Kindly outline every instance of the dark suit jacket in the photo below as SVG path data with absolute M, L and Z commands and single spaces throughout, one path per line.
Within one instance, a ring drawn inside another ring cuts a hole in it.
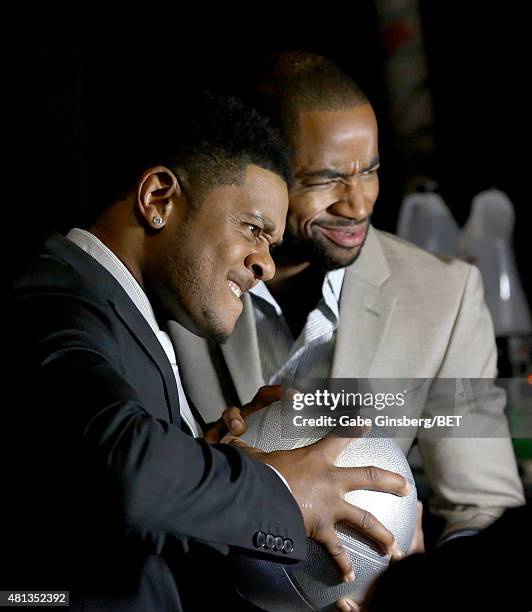
M 226 554 L 230 547 L 257 553 L 253 538 L 259 530 L 293 541 L 293 552 L 260 551 L 273 561 L 294 562 L 306 556 L 306 538 L 301 514 L 292 496 L 271 469 L 224 445 L 210 446 L 181 431 L 177 389 L 172 369 L 152 330 L 116 280 L 91 257 L 62 236 L 54 235 L 48 240 L 41 255 L 16 282 L 9 321 L 11 370 L 9 381 L 15 399 L 4 411 L 3 479 L 9 492 L 2 522 L 4 568 L 0 588 L 71 589 L 74 609 L 143 611 L 181 610 L 189 540 Z M 209 587 L 209 567 L 201 573 Z

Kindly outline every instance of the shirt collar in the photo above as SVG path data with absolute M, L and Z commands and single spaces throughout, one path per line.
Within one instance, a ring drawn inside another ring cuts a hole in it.
M 337 320 L 339 320 L 339 303 L 345 272 L 345 267 L 330 271 L 326 274 L 322 288 L 323 299 L 327 305 L 334 314 Z
M 160 331 L 153 309 L 145 293 L 139 284 L 121 260 L 117 257 L 115 253 L 110 249 L 93 234 L 89 231 L 77 228 L 73 228 L 68 233 L 66 237 L 90 255 L 111 274 L 122 287 L 146 320 L 156 334 Z
M 271 305 L 275 310 L 278 315 L 282 315 L 282 311 L 279 305 L 271 293 L 267 286 L 263 281 L 259 281 L 256 285 L 249 290 L 251 294 L 265 301 Z
M 339 316 L 339 303 L 345 272 L 345 268 L 339 268 L 326 273 L 322 287 L 322 295 L 325 302 L 335 315 L 338 320 Z M 259 283 L 248 291 L 253 295 L 265 301 L 271 305 L 279 316 L 282 315 L 282 310 L 267 286 L 263 281 L 259 281 Z

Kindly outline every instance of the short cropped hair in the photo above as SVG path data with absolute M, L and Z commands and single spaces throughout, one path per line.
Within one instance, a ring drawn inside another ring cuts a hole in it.
M 247 165 L 253 164 L 279 175 L 286 183 L 291 183 L 287 149 L 278 131 L 271 126 L 270 122 L 256 111 L 234 98 L 204 93 L 189 96 L 178 102 L 159 102 L 149 107 L 125 108 L 106 115 L 106 121 L 97 126 L 93 155 L 91 195 L 94 205 L 91 211 L 93 219 L 104 209 L 125 197 L 134 190 L 143 172 L 151 166 L 163 165 L 175 172 L 181 182 L 190 188 L 189 195 L 196 206 L 214 186 L 241 182 Z
M 267 66 L 258 79 L 253 102 L 288 139 L 293 135 L 296 116 L 302 110 L 342 110 L 354 106 L 369 104 L 367 96 L 352 78 L 327 58 L 306 50 L 298 50 L 278 53 L 271 57 Z

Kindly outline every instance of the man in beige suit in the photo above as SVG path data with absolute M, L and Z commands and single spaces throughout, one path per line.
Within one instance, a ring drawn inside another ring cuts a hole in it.
M 262 82 L 262 104 L 292 147 L 293 184 L 283 245 L 274 254 L 278 272 L 272 282 L 260 283 L 242 297 L 245 309 L 232 335 L 224 345 L 208 344 L 175 324 L 170 332 L 181 360 L 184 385 L 206 420 L 216 420 L 229 403 L 242 405 L 250 401 L 261 385 L 279 383 L 283 377 L 402 379 L 445 378 L 493 379 L 496 374 L 496 350 L 491 319 L 484 302 L 479 270 L 459 260 L 439 258 L 369 225 L 379 186 L 377 172 L 379 164 L 376 117 L 369 102 L 353 81 L 326 59 L 300 52 L 281 55 Z M 472 534 L 493 522 L 506 508 L 523 504 L 523 494 L 504 415 L 505 393 L 494 391 L 483 405 L 476 421 L 484 433 L 489 425 L 492 437 L 417 437 L 424 468 L 432 489 L 431 510 L 447 522 L 442 537 Z M 430 391 L 409 410 L 412 417 L 431 410 Z M 406 455 L 416 438 L 416 431 L 397 440 Z M 263 240 L 261 221 L 257 220 L 257 241 Z

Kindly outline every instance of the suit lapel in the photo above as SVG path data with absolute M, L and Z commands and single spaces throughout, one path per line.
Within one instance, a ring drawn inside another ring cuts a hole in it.
M 90 279 L 91 289 L 102 298 L 106 298 L 113 306 L 116 313 L 132 334 L 138 341 L 139 346 L 152 360 L 158 369 L 164 382 L 165 394 L 170 422 L 180 424 L 180 417 L 179 398 L 174 374 L 172 368 L 164 351 L 151 328 L 114 276 L 91 256 L 67 238 L 59 234 L 55 233 L 46 240 L 45 249 L 69 263 L 85 279 Z
M 177 390 L 176 380 L 170 363 L 160 343 L 157 339 L 153 331 L 141 314 L 131 301 L 125 292 L 115 297 L 114 303 L 115 311 L 119 317 L 137 339 L 141 348 L 149 355 L 161 374 L 164 383 L 165 391 L 165 396 L 167 401 L 170 421 L 178 424 L 180 420 L 179 398 Z
M 382 286 L 390 274 L 386 260 L 380 246 L 376 230 L 371 228 L 360 256 L 355 264 L 346 269 L 340 302 L 340 319 L 338 327 L 331 371 L 331 378 L 370 378 L 371 368 L 385 335 L 398 296 L 384 290 Z
M 244 308 L 243 312 L 237 323 L 233 332 L 227 341 L 221 347 L 222 353 L 241 403 L 247 403 L 257 392 L 259 388 L 265 384 L 263 377 L 256 329 L 252 303 L 250 295 L 246 294 L 243 296 Z

